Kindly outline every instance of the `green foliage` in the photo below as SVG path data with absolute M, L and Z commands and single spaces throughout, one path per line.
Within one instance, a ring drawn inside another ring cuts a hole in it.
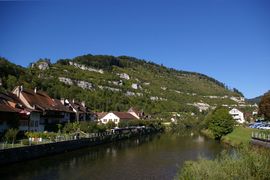
M 80 130 L 80 123 L 79 122 L 75 122 L 73 123 L 66 123 L 64 126 L 62 131 L 64 132 L 62 133 L 75 133 L 79 128 Z
M 236 103 L 228 98 L 218 99 L 212 99 L 204 96 L 214 95 L 217 96 L 239 96 L 239 93 L 228 90 L 223 84 L 212 78 L 205 75 L 193 72 L 179 71 L 161 66 L 149 61 L 140 60 L 133 57 L 123 56 L 118 57 L 101 55 L 86 55 L 80 56 L 73 59 L 60 59 L 56 64 L 51 64 L 48 59 L 40 59 L 37 64 L 44 61 L 49 63 L 49 69 L 44 70 L 40 70 L 34 65 L 26 69 L 11 63 L 4 59 L 0 59 L 0 77 L 3 81 L 3 87 L 8 90 L 12 89 L 17 85 L 24 85 L 24 87 L 33 89 L 35 87 L 46 92 L 54 98 L 62 98 L 75 99 L 79 101 L 84 100 L 89 107 L 94 111 L 126 111 L 132 106 L 138 107 L 139 109 L 143 109 L 146 114 L 151 114 L 155 118 L 159 118 L 162 114 L 170 112 L 193 112 L 197 113 L 198 109 L 191 105 L 187 105 L 187 103 L 200 102 L 201 100 L 211 105 L 232 104 Z M 91 71 L 83 70 L 69 64 L 71 61 L 77 63 L 82 64 L 90 68 L 101 69 L 105 72 L 101 73 Z M 85 81 L 92 84 L 92 89 L 82 89 L 76 85 L 76 81 Z M 59 81 L 58 77 L 64 77 L 69 78 L 73 81 L 73 85 L 68 85 Z M 119 73 L 125 73 L 131 76 L 129 80 L 119 78 Z M 133 82 L 139 84 L 141 88 L 135 90 L 131 86 Z M 128 91 L 134 93 L 140 93 L 140 95 L 125 96 Z M 100 86 L 119 89 L 117 91 L 113 91 L 106 88 L 100 88 Z M 151 97 L 158 97 L 164 99 L 150 100 Z M 121 81 L 121 86 L 116 83 Z M 168 88 L 165 90 L 160 88 L 162 87 Z
M 20 130 L 16 129 L 11 128 L 7 130 L 4 136 L 4 139 L 9 143 L 15 144 L 14 143 L 16 140 L 17 135 L 19 131 Z
M 106 124 L 107 129 L 112 129 L 117 126 L 116 125 L 114 122 L 110 121 Z
M 176 121 L 177 122 L 171 123 L 170 128 L 173 132 L 181 132 L 192 129 L 196 129 L 199 128 L 200 122 L 201 120 L 202 119 L 197 116 L 193 115 L 193 116 L 188 113 L 184 113 L 180 115 L 181 116 L 177 118 L 175 117 Z
M 230 133 L 222 137 L 221 141 L 227 144 L 230 144 L 232 146 L 236 146 L 247 145 L 249 144 L 251 140 L 252 132 L 257 133 L 266 132 L 268 131 L 256 129 L 251 128 L 247 128 L 240 126 L 236 127 L 235 127 L 233 131 Z M 267 133 L 266 135 L 268 135 Z
M 270 151 L 266 149 L 250 148 L 252 147 L 248 148 L 238 149 L 235 153 L 224 152 L 220 154 L 220 156 L 213 160 L 209 160 L 202 158 L 197 161 L 189 161 L 185 162 L 184 167 L 180 170 L 178 175 L 178 179 L 204 180 L 205 179 L 212 180 L 221 179 L 219 180 L 236 179 L 270 179 L 269 168 L 270 170 Z
M 51 132 L 34 132 L 28 131 L 25 133 L 25 137 L 26 136 L 29 138 L 41 138 L 46 139 L 55 140 L 55 139 L 57 135 L 57 133 Z
M 269 92 L 265 94 L 264 95 L 261 99 L 260 103 L 259 104 L 259 114 L 264 116 L 265 119 L 270 120 L 270 92 Z
M 222 136 L 223 136 L 233 131 L 233 130 L 235 123 L 235 122 L 230 114 L 226 108 L 216 108 L 209 118 L 208 116 L 206 120 L 207 121 L 208 127 L 211 131 L 216 139 L 220 140 Z

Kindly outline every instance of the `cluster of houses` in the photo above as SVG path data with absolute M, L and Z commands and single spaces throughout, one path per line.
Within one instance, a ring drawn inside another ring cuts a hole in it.
M 46 125 L 72 122 L 79 121 L 92 121 L 96 120 L 100 122 L 105 124 L 110 121 L 115 122 L 117 125 L 121 120 L 126 120 L 141 119 L 144 114 L 131 107 L 128 112 L 119 112 L 99 113 L 95 113 L 91 111 L 89 107 L 86 106 L 84 102 L 77 102 L 73 100 L 63 99 L 56 99 L 52 98 L 42 91 L 40 91 L 35 88 L 34 90 L 28 89 L 24 89 L 23 86 L 17 86 L 12 92 L 4 93 L 0 93 L 0 132 L 3 132 L 10 127 L 10 123 L 14 122 L 14 119 L 17 118 L 19 122 L 19 131 L 44 131 Z
M 126 112 L 102 112 L 100 113 L 96 112 L 92 112 L 89 107 L 86 106 L 84 102 L 77 102 L 73 100 L 63 99 L 55 99 L 50 97 L 46 93 L 35 88 L 34 90 L 28 89 L 24 89 L 23 86 L 17 86 L 12 92 L 4 93 L 0 93 L 0 133 L 3 132 L 10 127 L 10 123 L 14 122 L 14 119 L 18 118 L 19 124 L 19 131 L 44 131 L 47 124 L 48 125 L 52 125 L 78 121 L 97 121 L 105 124 L 109 122 L 114 122 L 117 126 L 120 121 L 124 121 L 140 119 L 144 119 L 145 117 L 144 113 L 135 109 L 136 108 L 131 108 Z M 239 123 L 244 123 L 247 121 L 245 119 L 246 115 L 238 109 L 234 108 L 229 111 L 229 112 L 235 120 Z

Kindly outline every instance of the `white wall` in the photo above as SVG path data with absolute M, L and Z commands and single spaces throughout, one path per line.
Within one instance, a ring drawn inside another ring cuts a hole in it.
M 44 131 L 44 125 L 40 124 L 41 123 L 40 118 L 40 113 L 36 112 L 31 112 L 30 117 L 30 121 L 29 130 L 32 131 L 37 131 L 41 132 L 39 131 Z
M 230 114 L 232 115 L 233 119 L 237 121 L 239 123 L 244 123 L 245 122 L 244 115 L 242 112 L 235 108 L 234 108 L 230 110 L 229 113 Z
M 109 122 L 110 121 L 115 122 L 113 123 L 118 124 L 120 122 L 120 118 L 114 114 L 113 113 L 109 113 L 98 121 L 102 122 L 101 123 L 105 124 Z

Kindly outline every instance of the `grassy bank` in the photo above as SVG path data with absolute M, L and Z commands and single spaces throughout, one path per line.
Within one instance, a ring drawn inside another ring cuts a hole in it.
M 204 179 L 213 180 L 218 179 L 222 180 L 231 179 L 270 179 L 270 151 L 269 149 L 254 147 L 249 145 L 251 138 L 252 132 L 263 132 L 263 130 L 258 130 L 239 126 L 235 128 L 232 132 L 223 137 L 222 137 L 221 141 L 230 145 L 239 147 L 235 151 L 231 152 L 222 152 L 219 156 L 212 160 L 201 158 L 197 161 L 186 161 L 182 169 L 178 173 L 176 179 L 192 179 L 197 180 Z M 213 134 L 208 130 L 202 130 L 202 132 L 206 137 L 214 138 Z
M 209 160 L 201 158 L 197 161 L 189 161 L 185 162 L 184 167 L 180 170 L 176 179 L 191 179 L 198 180 L 203 179 L 213 180 L 218 179 L 222 180 L 233 179 L 270 179 L 270 175 L 269 171 L 270 167 L 270 152 L 268 149 L 248 147 L 237 150 L 235 153 L 222 152 L 220 156 L 213 160 Z
M 228 144 L 235 147 L 237 146 L 244 145 L 248 145 L 251 140 L 252 131 L 253 132 L 261 132 L 262 130 L 247 128 L 240 126 L 234 128 L 233 132 L 230 133 L 222 137 L 221 142 Z M 205 129 L 201 131 L 204 135 L 210 138 L 214 138 L 213 134 L 207 129 Z

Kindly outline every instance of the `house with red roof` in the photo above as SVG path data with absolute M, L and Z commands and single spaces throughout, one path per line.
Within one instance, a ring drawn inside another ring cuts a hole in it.
M 128 111 L 128 113 L 132 114 L 134 116 L 138 119 L 143 119 L 145 115 L 143 111 L 139 111 L 137 108 L 131 107 Z
M 112 122 L 114 122 L 117 126 L 119 122 L 123 121 L 127 121 L 139 119 L 140 118 L 138 118 L 130 113 L 126 112 L 110 112 L 108 113 L 97 113 L 98 117 L 98 121 L 101 123 L 106 124 L 111 121 Z
M 38 122 L 42 125 L 54 124 L 70 122 L 75 116 L 75 114 L 72 110 L 72 109 L 62 104 L 60 100 L 54 99 L 49 96 L 44 92 L 40 91 L 35 88 L 35 90 L 25 89 L 21 86 L 17 86 L 13 91 L 13 92 L 28 109 L 33 110 L 39 111 L 41 112 L 40 117 L 40 121 Z
M 67 99 L 61 99 L 61 103 L 66 106 L 70 108 L 75 114 L 75 118 L 73 118 L 77 121 L 87 121 L 94 120 L 94 115 L 91 111 L 90 108 L 85 105 L 85 102 L 77 102 L 73 99 L 72 101 Z
M 15 122 L 14 121 L 16 118 L 19 122 L 19 130 L 22 131 L 41 131 L 45 128 L 42 125 L 41 127 L 39 122 L 40 118 L 40 111 L 30 109 L 25 106 L 24 105 L 17 96 L 12 93 L 7 92 L 9 93 L 0 93 L 0 121 L 3 123 L 0 123 L 1 130 L 0 131 L 2 132 L 8 128 L 10 128 L 10 125 Z

